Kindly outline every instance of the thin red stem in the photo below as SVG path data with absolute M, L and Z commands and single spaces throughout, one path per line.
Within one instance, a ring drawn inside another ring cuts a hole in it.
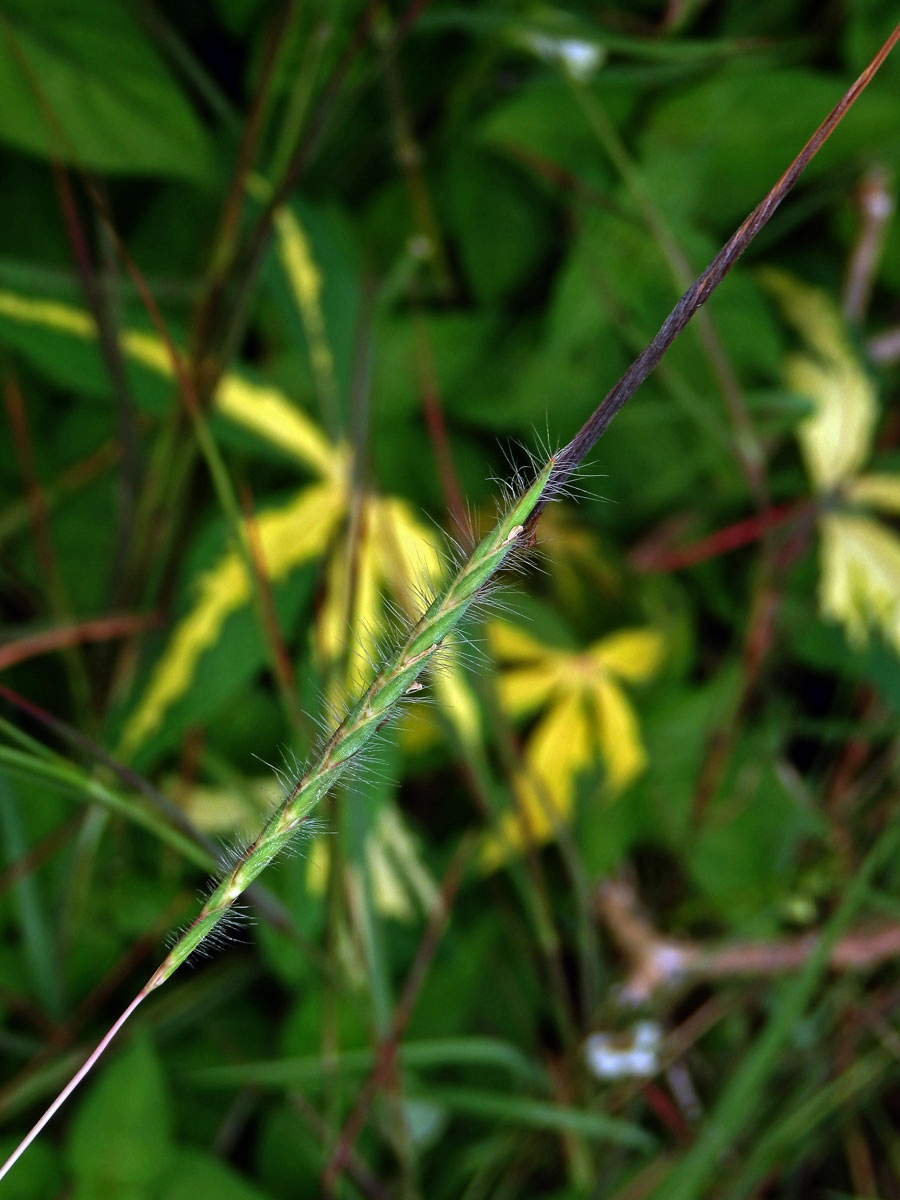
M 808 500 L 772 507 L 760 513 L 719 530 L 687 546 L 667 552 L 663 551 L 648 558 L 635 554 L 632 564 L 639 570 L 645 572 L 661 572 L 678 570 L 726 553 L 758 540 L 772 529 L 789 523 L 808 514 L 813 506 Z
M 36 1138 L 92 1069 L 115 1037 L 147 995 L 147 989 L 142 989 L 110 1028 L 70 1081 L 62 1090 L 0 1168 L 0 1181 L 4 1178 L 28 1147 Z

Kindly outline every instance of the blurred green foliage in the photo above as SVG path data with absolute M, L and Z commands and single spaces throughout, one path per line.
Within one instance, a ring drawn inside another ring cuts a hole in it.
M 887 36 L 897 8 L 884 0 L 538 4 L 109 0 L 7 0 L 0 8 L 0 356 L 4 410 L 0 452 L 0 995 L 5 1083 L 0 1102 L 8 1150 L 157 965 L 166 931 L 190 920 L 219 843 L 241 844 L 339 709 L 378 646 L 415 610 L 417 577 L 440 572 L 434 548 L 460 517 L 484 528 L 502 480 L 573 433 Z M 252 934 L 152 994 L 105 1063 L 4 1182 L 4 1195 L 103 1198 L 455 1197 L 892 1196 L 900 1193 L 895 958 L 876 949 L 898 931 L 897 776 L 900 430 L 893 407 L 900 356 L 900 222 L 888 223 L 900 150 L 900 59 L 893 57 L 811 167 L 794 195 L 600 443 L 578 489 L 544 514 L 539 571 L 508 584 L 505 612 L 472 625 L 472 653 L 453 648 L 426 707 L 408 709 L 355 780 L 323 806 L 319 837 L 262 877 Z M 634 926 L 616 926 L 601 898 L 611 881 L 636 893 L 664 949 L 761 958 L 637 995 Z M 629 1033 L 637 1014 L 658 1022 L 662 1057 L 641 1077 L 597 1078 L 584 1047 L 595 1031 Z M 830 387 L 840 429 L 821 436 L 854 462 L 826 486 L 808 460 Z M 621 631 L 644 631 L 660 654 L 603 664 Z M 796 388 L 789 367 L 801 351 L 825 367 L 821 388 Z M 778 265 L 798 289 L 786 302 L 759 268 Z M 789 956 L 815 930 L 820 953 Z

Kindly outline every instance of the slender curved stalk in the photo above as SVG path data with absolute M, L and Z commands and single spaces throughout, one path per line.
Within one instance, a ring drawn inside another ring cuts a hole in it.
M 0 1180 L 5 1176 L 91 1070 L 120 1030 L 128 1020 L 147 994 L 147 987 L 140 991 L 110 1028 L 70 1081 L 60 1092 L 8 1158 L 0 1169 Z

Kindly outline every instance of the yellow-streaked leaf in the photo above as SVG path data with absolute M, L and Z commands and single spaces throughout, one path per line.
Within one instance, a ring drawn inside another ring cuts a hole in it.
M 841 361 L 850 354 L 844 319 L 829 293 L 822 289 L 810 286 L 786 271 L 771 267 L 760 270 L 759 275 L 764 284 L 779 302 L 786 320 L 792 325 L 807 347 L 823 360 Z
M 376 498 L 371 517 L 374 550 L 377 555 L 380 574 L 398 605 L 412 617 L 418 617 L 423 609 L 423 600 L 437 589 L 444 574 L 444 566 L 436 530 L 425 525 L 415 514 L 408 502 L 397 497 L 386 496 Z
M 347 457 L 344 448 L 332 446 L 308 417 L 278 389 L 250 381 L 232 373 L 223 377 L 216 390 L 214 404 L 220 413 L 285 451 L 326 479 L 338 482 L 345 478 Z
M 180 785 L 178 779 L 173 779 L 168 790 L 179 799 L 179 805 L 194 826 L 207 834 L 249 836 L 258 832 L 261 817 L 274 809 L 281 797 L 281 786 L 273 776 L 250 780 L 239 790 L 233 787 L 192 785 L 182 801 L 178 796 Z
M 247 428 L 287 452 L 325 479 L 342 478 L 346 468 L 346 451 L 333 447 L 304 413 L 277 389 L 250 381 L 234 373 L 224 375 L 216 390 L 213 404 L 223 415 Z M 0 316 L 66 333 L 85 341 L 96 340 L 96 327 L 92 317 L 82 309 L 59 301 L 29 297 L 0 291 Z M 126 329 L 120 332 L 120 344 L 126 357 L 168 378 L 175 377 L 170 352 L 159 338 L 142 330 Z
M 661 632 L 649 628 L 622 629 L 603 638 L 592 646 L 587 653 L 601 668 L 629 682 L 643 682 L 657 671 L 663 659 L 665 642 Z
M 863 475 L 852 480 L 846 489 L 848 497 L 854 502 L 871 507 L 883 512 L 900 515 L 900 475 Z
M 576 776 L 595 760 L 596 744 L 582 696 L 572 693 L 554 704 L 532 734 L 525 751 L 522 776 L 517 780 L 515 808 L 503 814 L 495 829 L 486 836 L 480 849 L 479 862 L 483 871 L 494 871 L 529 844 L 539 846 L 553 838 L 557 822 L 571 819 Z
M 594 683 L 593 696 L 596 706 L 597 725 L 592 732 L 600 746 L 610 788 L 615 793 L 621 791 L 643 771 L 646 765 L 646 756 L 635 711 L 621 688 L 609 678 L 601 676 Z
M 144 694 L 126 724 L 118 751 L 121 756 L 128 757 L 159 727 L 172 703 L 189 689 L 200 656 L 217 641 L 227 616 L 250 601 L 251 587 L 242 556 L 232 551 L 224 555 L 217 565 L 199 578 L 193 606 L 176 627 L 162 656 L 157 663 Z M 343 511 L 343 492 L 329 482 L 311 486 L 281 508 L 266 511 L 256 516 L 256 531 L 268 578 L 277 582 L 299 565 L 323 552 Z
M 324 895 L 327 882 L 329 857 L 329 848 L 326 834 L 320 834 L 312 839 L 305 851 L 306 861 L 305 878 L 307 887 L 310 893 L 317 896 Z
M 174 369 L 170 350 L 158 337 L 145 331 L 129 329 L 120 332 L 121 347 L 126 357 L 164 376 L 174 377 Z
M 404 753 L 413 755 L 422 753 L 436 744 L 440 737 L 440 727 L 434 713 L 425 704 L 415 704 L 402 709 L 396 725 L 399 744 Z
M 366 859 L 374 907 L 382 915 L 406 923 L 412 922 L 417 914 L 404 881 L 391 860 L 386 848 L 374 838 L 370 838 L 366 846 Z
M 367 494 L 362 500 L 352 546 L 345 540 L 329 564 L 325 601 L 317 625 L 317 647 L 324 663 L 333 662 L 344 652 L 351 635 L 356 652 L 349 668 L 356 675 L 362 658 L 374 658 L 378 639 L 384 627 L 383 591 L 388 591 L 397 607 L 411 617 L 417 617 L 422 608 L 420 590 L 436 586 L 442 566 L 434 534 L 413 516 L 410 506 L 404 500 Z M 331 700 L 338 704 L 341 698 L 336 696 Z
M 308 306 L 318 309 L 322 288 L 322 276 L 313 259 L 312 251 L 305 233 L 294 213 L 287 206 L 282 206 L 275 212 L 275 226 L 278 239 L 278 251 L 298 307 L 302 309 Z
M 72 336 L 84 341 L 96 340 L 97 332 L 93 316 L 84 310 L 64 302 L 0 291 L 0 315 L 27 325 L 34 325 Z M 121 331 L 120 338 L 122 349 L 127 357 L 161 374 L 171 376 L 173 372 L 170 352 L 158 337 L 145 331 L 131 329 Z
M 321 400 L 326 409 L 335 409 L 337 402 L 337 387 L 334 362 L 321 303 L 323 279 L 320 271 L 314 260 L 311 246 L 295 213 L 288 206 L 281 206 L 276 211 L 274 220 L 277 240 L 277 252 L 300 315 L 306 335 L 312 369 Z
M 440 901 L 439 889 L 424 862 L 417 842 L 394 807 L 388 803 L 379 811 L 374 827 L 367 836 L 365 846 L 366 863 L 370 879 L 374 906 L 381 915 L 402 921 L 411 921 L 423 914 L 428 916 Z M 312 894 L 320 896 L 324 894 L 328 877 L 329 851 L 327 836 L 316 837 L 309 848 L 305 878 L 307 887 Z
M 461 745 L 469 751 L 478 747 L 483 743 L 481 716 L 475 695 L 459 662 L 456 645 L 449 638 L 442 649 L 440 661 L 431 682 L 444 721 L 450 724 Z M 445 736 L 441 721 L 434 706 L 417 703 L 403 708 L 398 725 L 400 742 L 405 752 L 414 754 L 421 753 Z
M 83 310 L 60 301 L 26 296 L 8 292 L 0 292 L 0 315 L 23 324 L 40 326 L 75 336 L 83 340 L 96 338 L 96 326 L 92 317 Z
M 842 623 L 851 644 L 864 645 L 873 626 L 879 629 L 886 640 L 900 653 L 900 538 L 884 525 L 865 516 L 838 513 L 825 515 L 820 521 L 821 555 L 820 603 L 824 614 Z

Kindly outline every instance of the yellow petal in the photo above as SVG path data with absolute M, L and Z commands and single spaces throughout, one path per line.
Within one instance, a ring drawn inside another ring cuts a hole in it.
M 629 682 L 640 682 L 646 680 L 658 670 L 664 655 L 665 641 L 660 632 L 649 628 L 620 630 L 600 640 L 591 647 L 587 654 L 602 668 Z
M 553 837 L 557 822 L 571 818 L 577 775 L 594 761 L 596 745 L 582 697 L 572 694 L 561 699 L 540 722 L 526 746 L 522 774 L 516 782 L 516 806 L 503 814 L 495 830 L 487 835 L 480 848 L 479 863 L 484 871 L 495 870 L 527 845 L 541 845 Z
M 874 427 L 877 417 L 877 403 L 874 388 L 862 369 L 854 363 L 823 363 L 804 356 L 791 356 L 785 367 L 786 382 L 791 389 L 810 398 L 815 406 L 814 412 L 798 424 L 797 435 L 810 479 L 821 490 L 826 490 L 854 475 L 870 455 Z
M 624 692 L 611 679 L 602 677 L 594 683 L 593 695 L 596 705 L 596 719 L 595 735 L 600 745 L 610 787 L 614 793 L 623 790 L 646 767 L 646 756 L 636 715 Z
M 544 662 L 508 669 L 500 675 L 497 685 L 501 706 L 511 716 L 515 717 L 533 711 L 548 702 L 554 691 L 564 683 L 564 673 L 558 660 L 549 660 Z
M 433 687 L 442 711 L 451 724 L 462 745 L 468 748 L 478 747 L 482 742 L 481 719 L 475 696 L 458 660 L 458 648 L 451 643 L 442 652 L 440 664 L 434 677 Z
M 823 613 L 843 624 L 849 640 L 856 645 L 864 645 L 873 626 L 879 628 L 885 639 L 900 653 L 900 538 L 885 526 L 868 517 L 846 514 L 831 514 L 821 519 L 821 558 L 820 603 Z
M 847 489 L 848 496 L 853 501 L 887 513 L 900 515 L 900 475 L 865 475 L 852 480 Z
M 217 641 L 227 617 L 250 600 L 251 590 L 242 555 L 230 551 L 197 581 L 194 605 L 173 631 L 166 649 L 156 665 L 143 696 L 127 721 L 118 751 L 119 755 L 128 757 L 158 728 L 170 706 L 190 687 L 200 656 Z M 282 508 L 266 511 L 256 517 L 256 531 L 269 580 L 277 582 L 302 563 L 322 553 L 332 535 L 343 508 L 343 493 L 331 484 L 319 484 L 305 490 Z
M 425 915 L 429 914 L 440 901 L 439 891 L 424 862 L 419 845 L 393 805 L 386 805 L 379 810 L 375 824 L 366 841 L 366 852 L 375 907 L 383 915 L 410 922 L 417 917 L 416 904 Z
M 489 645 L 492 655 L 500 661 L 525 661 L 533 659 L 542 659 L 556 652 L 519 626 L 506 621 L 496 620 L 488 623 L 486 630 Z
M 786 366 L 786 381 L 792 389 L 808 397 L 814 404 L 814 412 L 799 424 L 797 434 L 811 481 L 821 490 L 826 490 L 856 473 L 870 454 L 874 426 L 877 416 L 877 400 L 871 380 L 854 353 L 840 311 L 826 292 L 808 286 L 780 271 L 768 270 L 761 275 L 779 300 L 786 318 L 795 328 L 811 353 L 791 356 Z
M 534 781 L 549 800 L 551 812 L 565 819 L 572 812 L 574 776 L 596 760 L 596 741 L 582 696 L 573 692 L 555 704 L 534 730 L 526 745 L 524 763 L 528 777 Z M 547 814 L 547 804 L 541 806 Z

